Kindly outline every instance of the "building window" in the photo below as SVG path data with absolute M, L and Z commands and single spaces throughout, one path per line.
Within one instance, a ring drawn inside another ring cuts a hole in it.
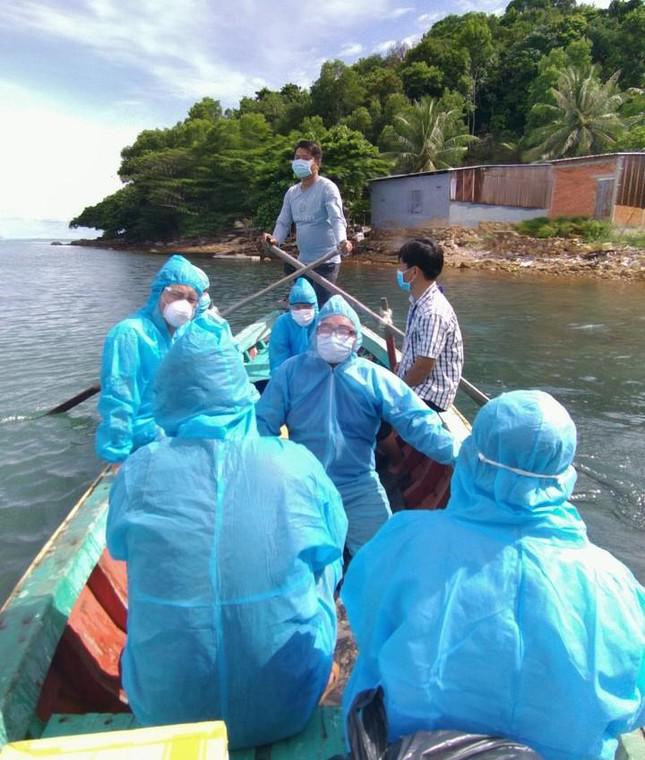
M 410 190 L 410 214 L 422 214 L 422 193 L 420 189 Z

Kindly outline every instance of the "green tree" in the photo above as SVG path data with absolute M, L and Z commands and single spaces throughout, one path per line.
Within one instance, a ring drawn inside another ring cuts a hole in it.
M 366 92 L 363 84 L 357 72 L 339 60 L 326 61 L 322 66 L 319 78 L 311 87 L 311 95 L 313 112 L 321 116 L 326 126 L 331 126 L 338 123 L 343 116 L 347 115 L 363 104 Z
M 395 119 L 391 135 L 392 141 L 392 152 L 397 158 L 396 169 L 407 173 L 448 168 L 459 165 L 469 145 L 475 138 L 469 135 L 465 125 L 458 112 L 441 110 L 436 100 L 426 97 L 415 103 L 405 114 L 398 115 Z
M 557 86 L 550 91 L 555 101 L 554 106 L 549 103 L 539 104 L 542 110 L 551 116 L 549 123 L 535 130 L 527 139 L 527 143 L 532 146 L 525 156 L 530 160 L 539 158 L 544 159 L 586 155 L 611 150 L 629 125 L 629 120 L 619 114 L 619 110 L 623 102 L 623 96 L 618 87 L 619 72 L 615 72 L 605 83 L 601 81 L 594 70 L 590 70 L 568 67 L 560 76 Z
M 400 71 L 406 96 L 412 100 L 417 100 L 424 96 L 438 97 L 442 94 L 444 87 L 444 76 L 442 71 L 438 67 L 429 65 L 424 61 L 414 61 Z

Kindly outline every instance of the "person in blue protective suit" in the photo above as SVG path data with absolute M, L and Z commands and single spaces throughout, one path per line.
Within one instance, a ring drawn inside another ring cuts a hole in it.
M 575 426 L 565 409 L 545 392 L 516 390 L 488 402 L 476 417 L 471 435 L 463 444 L 452 479 L 450 500 L 444 512 L 407 511 L 397 514 L 354 559 L 341 592 L 360 654 L 344 696 L 345 711 L 363 688 L 383 686 L 391 739 L 419 730 L 454 729 L 506 736 L 528 744 L 547 760 L 613 759 L 619 735 L 643 723 L 645 618 L 643 589 L 624 565 L 588 540 L 584 523 L 569 500 L 577 477 L 572 465 L 576 446 Z
M 298 278 L 291 289 L 289 296 L 289 312 L 278 318 L 272 329 L 269 344 L 269 358 L 271 373 L 289 358 L 307 350 L 309 346 L 314 327 L 314 321 L 318 311 L 318 303 L 316 294 L 310 283 L 305 278 Z
M 96 436 L 96 449 L 99 457 L 116 465 L 124 461 L 131 452 L 156 438 L 157 429 L 152 412 L 152 382 L 161 358 L 167 353 L 177 334 L 177 330 L 193 318 L 198 301 L 208 283 L 208 278 L 181 255 L 173 255 L 155 276 L 147 304 L 113 327 L 108 334 L 104 345 L 101 370 L 101 391 L 98 408 L 101 419 Z
M 142 725 L 179 723 L 221 719 L 226 722 L 231 748 L 269 743 L 302 730 L 328 682 L 336 638 L 334 591 L 341 577 L 341 560 L 347 525 L 340 497 L 318 461 L 305 448 L 287 440 L 260 438 L 256 429 L 254 403 L 258 395 L 249 382 L 239 354 L 226 330 L 209 318 L 197 318 L 173 346 L 157 371 L 154 414 L 168 436 L 139 449 L 124 463 L 111 490 L 106 542 L 113 557 L 127 561 L 129 603 L 126 647 L 122 659 L 123 684 L 133 713 Z
M 341 296 L 333 296 L 319 312 L 310 350 L 286 361 L 274 373 L 257 406 L 258 428 L 262 435 L 278 435 L 283 424 L 287 425 L 290 439 L 303 444 L 318 457 L 341 494 L 349 522 L 347 547 L 351 554 L 372 537 L 391 514 L 387 496 L 375 470 L 374 443 L 382 420 L 389 422 L 406 442 L 439 462 L 452 463 L 459 445 L 444 427 L 438 414 L 426 406 L 404 382 L 387 369 L 356 355 L 361 343 L 361 326 L 356 313 Z

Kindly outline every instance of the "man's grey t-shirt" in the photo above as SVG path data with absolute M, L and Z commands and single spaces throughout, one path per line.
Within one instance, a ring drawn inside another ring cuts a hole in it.
M 319 175 L 314 183 L 304 191 L 300 183 L 293 186 L 285 193 L 282 209 L 277 220 L 273 235 L 280 246 L 290 234 L 292 223 L 296 224 L 296 239 L 299 251 L 299 260 L 304 264 L 310 263 L 336 248 L 340 242 L 346 239 L 346 221 L 343 213 L 341 196 L 337 186 L 330 180 Z M 339 255 L 330 259 L 329 263 L 338 263 L 341 259 Z

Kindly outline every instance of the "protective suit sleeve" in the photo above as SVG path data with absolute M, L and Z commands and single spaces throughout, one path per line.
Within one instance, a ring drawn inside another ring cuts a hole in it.
M 277 241 L 278 245 L 283 244 L 290 232 L 293 221 L 289 196 L 289 192 L 288 190 L 284 197 L 283 204 L 275 225 L 272 235 Z
M 377 368 L 379 375 L 377 389 L 381 405 L 381 415 L 384 420 L 391 424 L 406 442 L 427 456 L 443 464 L 454 464 L 460 448 L 460 444 L 449 431 L 444 428 L 438 414 L 427 406 L 402 380 L 387 370 Z
M 421 528 L 416 511 L 404 511 L 393 516 L 370 541 L 363 545 L 353 558 L 343 584 L 341 596 L 360 655 L 343 696 L 343 708 L 346 716 L 355 696 L 364 689 L 375 687 L 381 683 L 382 676 L 379 659 L 383 646 L 398 630 L 406 616 L 410 589 L 414 587 L 414 578 L 409 576 L 406 561 L 407 546 Z
M 289 338 L 288 327 L 285 320 L 292 318 L 288 312 L 278 319 L 271 332 L 269 343 L 269 359 L 271 374 L 290 357 Z
M 346 222 L 343 211 L 342 204 L 342 200 L 338 188 L 334 185 L 330 184 L 326 189 L 325 206 L 328 220 L 331 226 L 334 236 L 336 245 L 347 239 L 346 226 Z
M 130 453 L 133 446 L 133 424 L 140 401 L 140 390 L 137 384 L 140 360 L 137 337 L 134 331 L 120 329 L 115 333 L 109 334 L 105 343 L 102 361 L 101 380 L 101 393 L 98 404 L 98 409 L 101 419 L 96 435 L 96 449 L 99 457 L 109 462 L 116 463 L 124 461 Z
M 132 504 L 137 492 L 137 483 L 139 479 L 139 474 L 146 469 L 149 456 L 148 447 L 144 447 L 133 454 L 121 468 L 115 478 L 109 494 L 109 505 L 106 528 L 106 539 L 108 550 L 113 558 L 119 560 L 127 560 L 127 549 L 126 536 Z
M 256 415 L 258 432 L 263 436 L 276 436 L 280 435 L 280 429 L 285 422 L 289 410 L 287 382 L 288 378 L 285 370 L 287 363 L 280 366 L 272 376 L 256 406 Z

